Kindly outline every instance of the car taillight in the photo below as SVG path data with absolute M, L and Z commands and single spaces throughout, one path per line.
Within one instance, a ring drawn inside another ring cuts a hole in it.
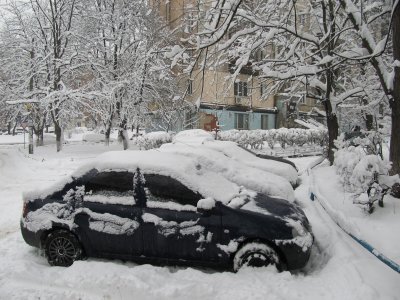
M 25 218 L 28 213 L 28 202 L 24 201 L 23 204 L 22 217 Z

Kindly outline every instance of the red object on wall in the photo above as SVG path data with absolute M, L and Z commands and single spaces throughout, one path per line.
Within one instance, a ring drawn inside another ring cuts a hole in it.
M 211 114 L 206 114 L 206 121 L 203 126 L 203 129 L 207 131 L 216 131 L 214 130 L 218 129 L 217 121 L 218 121 L 217 117 Z

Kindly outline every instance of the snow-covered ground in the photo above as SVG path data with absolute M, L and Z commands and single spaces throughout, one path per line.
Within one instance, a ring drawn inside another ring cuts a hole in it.
M 113 142 L 109 148 L 99 143 L 88 143 L 76 142 L 65 145 L 62 153 L 56 153 L 54 144 L 34 149 L 36 154 L 28 156 L 22 145 L 0 145 L 0 299 L 261 299 L 399 299 L 400 291 L 400 276 L 371 255 L 339 229 L 317 202 L 310 201 L 309 194 L 310 179 L 306 172 L 301 172 L 315 157 L 293 159 L 301 173 L 301 184 L 295 191 L 296 198 L 303 208 L 313 227 L 315 243 L 310 260 L 305 269 L 294 273 L 285 272 L 277 273 L 272 269 L 243 269 L 237 273 L 219 272 L 208 269 L 165 267 L 146 265 L 139 265 L 129 262 L 90 259 L 76 262 L 69 268 L 50 267 L 44 257 L 35 249 L 25 244 L 19 230 L 19 220 L 22 209 L 22 191 L 46 186 L 74 170 L 83 163 L 92 159 L 100 153 L 111 150 L 121 150 L 122 146 Z M 377 210 L 371 230 L 379 226 L 387 229 L 381 251 L 388 251 L 387 255 L 398 259 L 399 248 L 393 240 L 398 239 L 399 223 L 395 221 L 397 215 L 386 218 L 383 214 L 400 214 L 399 206 L 392 206 L 389 201 L 386 210 Z M 321 193 L 340 195 L 337 179 L 327 168 L 319 167 L 318 179 L 326 188 L 322 189 Z M 358 218 L 368 218 L 352 208 L 351 212 Z M 343 209 L 337 204 L 336 209 Z M 377 239 L 372 242 L 380 243 Z
M 376 203 L 374 213 L 370 214 L 361 207 L 353 204 L 353 194 L 343 192 L 343 186 L 340 184 L 338 176 L 335 172 L 334 168 L 329 167 L 326 161 L 325 163 L 313 169 L 313 176 L 316 186 L 315 191 L 323 195 L 321 201 L 327 201 L 326 205 L 329 212 L 341 226 L 359 238 L 368 242 L 379 251 L 400 265 L 400 238 L 396 238 L 396 232 L 400 232 L 400 200 L 388 195 L 384 196 L 384 207 L 380 208 Z M 368 196 L 362 195 L 366 201 Z M 325 183 L 331 181 L 330 185 Z

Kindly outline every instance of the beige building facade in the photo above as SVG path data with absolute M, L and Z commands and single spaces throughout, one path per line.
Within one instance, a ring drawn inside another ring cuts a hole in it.
M 233 79 L 229 63 L 225 63 L 212 71 L 209 67 L 204 70 L 197 66 L 190 76 L 178 74 L 182 91 L 186 91 L 186 99 L 193 104 L 193 111 L 188 114 L 185 128 L 201 128 L 206 130 L 255 129 L 269 129 L 281 127 L 296 126 L 295 123 L 286 122 L 289 116 L 294 116 L 288 113 L 288 107 L 290 103 L 296 102 L 297 117 L 300 113 L 307 114 L 313 114 L 312 109 L 315 105 L 315 101 L 298 95 L 291 97 L 283 97 L 279 94 L 271 96 L 266 96 L 265 80 L 258 77 L 251 67 L 246 67 Z M 196 1 L 186 0 L 151 0 L 152 4 L 159 12 L 171 29 L 177 29 L 177 39 L 182 40 L 188 37 L 190 32 L 199 30 L 196 26 L 193 5 Z M 308 21 L 305 15 L 298 19 L 306 27 Z

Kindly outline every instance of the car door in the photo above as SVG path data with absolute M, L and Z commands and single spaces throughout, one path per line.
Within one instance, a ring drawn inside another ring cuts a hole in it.
M 83 199 L 83 206 L 75 218 L 75 223 L 77 224 L 82 235 L 84 235 L 92 255 L 96 256 L 130 258 L 142 254 L 142 232 L 140 227 L 141 209 L 140 201 L 134 198 L 133 189 L 133 179 L 134 175 L 132 172 L 116 171 L 98 172 L 84 181 L 85 193 Z
M 200 261 L 217 261 L 218 257 L 217 244 L 220 238 L 221 222 L 221 217 L 217 212 L 205 214 L 197 212 L 196 207 L 197 201 L 201 199 L 201 195 L 191 190 L 177 180 L 168 176 L 156 174 L 145 174 L 145 184 L 146 202 L 143 208 L 143 251 L 146 256 L 159 257 L 164 259 Z

